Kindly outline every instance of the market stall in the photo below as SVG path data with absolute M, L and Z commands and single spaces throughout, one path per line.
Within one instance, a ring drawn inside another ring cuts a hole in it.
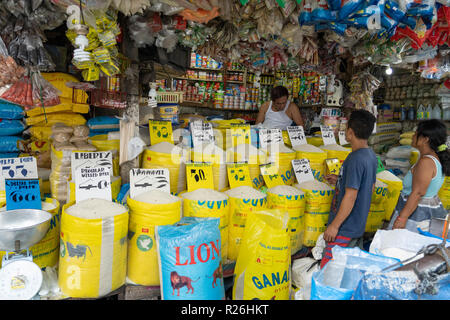
M 404 177 L 421 156 L 412 141 L 419 120 L 436 119 L 450 125 L 450 3 L 445 0 L 398 1 L 268 0 L 109 0 L 105 1 L 43 0 L 2 1 L 0 8 L 0 259 L 0 300 L 122 299 L 205 300 L 296 300 L 449 299 L 449 251 L 447 242 L 450 217 L 432 220 L 416 233 L 404 229 L 386 230 L 403 187 Z M 367 144 L 379 159 L 361 248 L 333 247 L 333 259 L 320 269 L 325 246 L 324 234 L 337 189 L 324 176 L 337 174 L 353 148 L 345 139 L 350 112 L 363 109 L 376 116 L 376 124 Z M 265 107 L 284 117 L 292 125 L 269 126 L 260 113 Z M 447 176 L 438 193 L 445 210 L 450 210 L 450 180 Z M 279 111 L 275 112 L 275 89 L 284 87 Z

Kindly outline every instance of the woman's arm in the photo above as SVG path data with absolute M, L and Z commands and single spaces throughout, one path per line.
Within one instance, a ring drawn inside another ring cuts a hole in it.
M 304 122 L 299 110 L 299 108 L 295 103 L 291 103 L 289 108 L 291 109 L 291 117 L 294 122 L 299 126 L 304 126 Z
M 266 103 L 262 104 L 259 111 L 256 119 L 255 124 L 258 124 L 264 122 L 265 118 L 265 115 L 268 109 L 269 103 L 270 102 L 264 102 Z
M 408 219 L 416 209 L 421 198 L 425 195 L 429 185 L 432 179 L 435 174 L 435 165 L 433 160 L 425 157 L 419 160 L 414 169 L 412 185 L 412 191 L 403 209 L 400 211 L 399 216 L 394 223 L 393 226 L 394 229 L 401 228 L 405 228 Z

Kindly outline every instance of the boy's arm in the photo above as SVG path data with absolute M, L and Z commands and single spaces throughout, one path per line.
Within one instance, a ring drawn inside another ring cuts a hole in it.
M 344 196 L 342 200 L 336 216 L 327 228 L 325 232 L 323 237 L 325 241 L 330 242 L 334 241 L 338 233 L 339 229 L 341 225 L 349 215 L 352 210 L 357 197 L 358 190 L 353 188 L 346 188 Z

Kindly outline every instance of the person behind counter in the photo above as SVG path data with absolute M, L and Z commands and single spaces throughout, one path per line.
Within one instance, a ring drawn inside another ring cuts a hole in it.
M 408 171 L 403 180 L 403 189 L 400 195 L 395 209 L 387 229 L 406 229 L 410 231 L 418 233 L 418 228 L 424 231 L 428 231 L 431 218 L 446 218 L 446 212 L 438 196 L 438 192 L 443 184 L 445 176 L 450 175 L 450 152 L 447 148 L 446 142 L 447 136 L 447 129 L 445 124 L 441 121 L 435 119 L 422 121 L 418 124 L 417 129 L 412 139 L 412 146 L 418 149 L 420 153 L 420 157 L 417 163 Z
M 288 99 L 289 93 L 287 89 L 282 86 L 277 86 L 272 89 L 271 94 L 271 102 L 268 101 L 261 105 L 255 124 L 262 123 L 264 127 L 284 130 L 295 123 L 295 125 L 304 126 L 304 122 L 297 105 Z

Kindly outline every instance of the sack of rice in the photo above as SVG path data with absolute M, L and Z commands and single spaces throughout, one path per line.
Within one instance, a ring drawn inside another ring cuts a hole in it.
M 328 185 L 322 182 L 316 180 L 312 180 L 300 184 L 296 184 L 295 187 L 301 190 L 305 193 L 305 231 L 303 244 L 308 247 L 314 247 L 319 236 L 322 233 L 326 230 L 326 224 L 327 224 L 332 200 L 334 193 L 334 189 Z
M 302 145 L 298 145 L 293 148 L 296 152 L 296 159 L 308 159 L 310 164 L 311 169 L 315 179 L 321 182 L 323 181 L 326 172 L 326 168 L 325 161 L 328 157 L 327 152 L 313 145 L 309 144 Z
M 183 215 L 186 217 L 211 218 L 209 217 L 220 218 L 219 228 L 221 233 L 221 239 L 222 261 L 226 261 L 228 252 L 228 241 L 229 209 L 230 209 L 228 197 L 229 196 L 224 193 L 209 189 L 198 189 L 191 192 L 187 192 L 180 195 L 183 199 Z
M 295 181 L 295 177 L 292 165 L 292 160 L 296 159 L 296 152 L 293 150 L 280 143 L 280 144 L 267 145 L 267 148 L 261 149 L 266 152 L 267 152 L 269 156 L 267 160 L 278 165 L 278 172 L 282 179 L 285 185 L 293 185 Z
M 288 300 L 290 289 L 290 272 L 291 254 L 289 233 L 287 227 L 289 218 L 286 211 L 265 209 L 254 213 L 249 216 L 242 240 L 241 248 L 236 263 L 234 271 L 234 282 L 232 296 L 233 300 Z
M 387 184 L 387 192 L 385 204 L 385 220 L 389 222 L 394 211 L 398 201 L 401 192 L 403 188 L 403 184 L 402 180 L 387 170 L 385 170 L 380 172 L 376 174 L 377 179 L 386 184 Z
M 387 197 L 388 189 L 388 185 L 379 180 L 376 180 L 375 187 L 374 191 L 372 195 L 370 208 L 365 228 L 365 232 L 375 232 L 382 227 L 385 216 L 385 204 Z
M 58 282 L 62 292 L 65 296 L 79 298 L 96 298 L 104 296 L 125 284 L 127 261 L 128 211 L 125 206 L 101 199 L 87 199 L 76 204 L 70 203 L 63 206 L 61 220 L 61 230 L 60 253 L 58 277 Z
M 179 222 L 171 225 L 158 226 L 156 232 L 160 272 L 161 276 L 161 299 L 166 300 L 225 300 L 225 289 L 223 281 L 223 274 L 221 254 L 221 238 L 218 218 L 205 218 L 183 217 Z
M 224 192 L 229 196 L 230 209 L 229 216 L 230 214 L 229 224 L 228 251 L 227 260 L 236 261 L 238 255 L 242 237 L 246 224 L 247 217 L 252 213 L 267 207 L 267 195 L 251 187 L 245 186 L 240 187 L 234 188 Z
M 185 163 L 189 161 L 189 152 L 179 147 L 167 142 L 162 142 L 144 149 L 142 163 L 142 167 L 145 169 L 152 169 L 167 168 L 170 173 L 170 191 L 174 193 L 186 190 L 186 168 Z
M 450 177 L 445 177 L 444 182 L 441 188 L 438 193 L 438 195 L 444 207 L 444 209 L 449 210 L 450 210 Z
M 241 144 L 234 148 L 227 149 L 227 162 L 248 162 L 250 176 L 252 183 L 253 187 L 257 189 L 261 188 L 265 183 L 260 171 L 260 165 L 267 163 L 268 156 L 266 152 L 261 150 L 250 144 Z
M 50 228 L 42 240 L 30 248 L 33 258 L 33 262 L 37 264 L 40 268 L 55 267 L 58 263 L 59 254 L 60 232 L 60 204 L 56 199 L 46 198 L 42 203 L 42 210 L 46 211 L 52 214 L 52 218 L 50 221 Z M 0 207 L 0 212 L 6 211 L 6 206 Z M 5 252 L 0 251 L 0 262 Z
M 270 209 L 280 209 L 281 211 L 285 211 L 289 213 L 289 220 L 288 227 L 290 232 L 291 246 L 291 253 L 294 254 L 300 250 L 303 246 L 304 224 L 305 198 L 304 192 L 292 186 L 281 185 L 267 189 L 267 207 Z
M 194 147 L 191 152 L 191 160 L 194 162 L 210 162 L 212 166 L 214 185 L 214 189 L 219 191 L 224 189 L 228 186 L 228 182 L 226 162 L 226 152 L 222 149 L 213 143 L 209 143 L 207 144 L 203 144 L 199 146 Z
M 178 222 L 181 218 L 181 199 L 177 197 L 158 190 L 153 190 L 141 194 L 132 199 L 128 197 L 127 202 L 130 212 L 128 238 L 128 250 L 127 277 L 132 283 L 141 285 L 154 286 L 159 286 L 160 284 L 157 249 L 156 246 L 155 232 L 156 226 L 172 224 Z
M 112 200 L 116 199 L 120 191 L 121 185 L 121 177 L 119 176 L 111 176 L 111 188 Z M 75 191 L 76 185 L 74 180 L 70 180 L 67 195 L 67 203 L 76 201 Z
M 337 144 L 333 144 L 331 145 L 324 145 L 320 146 L 321 149 L 327 152 L 327 158 L 335 158 L 339 159 L 341 163 L 343 163 L 347 156 L 351 153 L 351 149 L 343 147 Z

